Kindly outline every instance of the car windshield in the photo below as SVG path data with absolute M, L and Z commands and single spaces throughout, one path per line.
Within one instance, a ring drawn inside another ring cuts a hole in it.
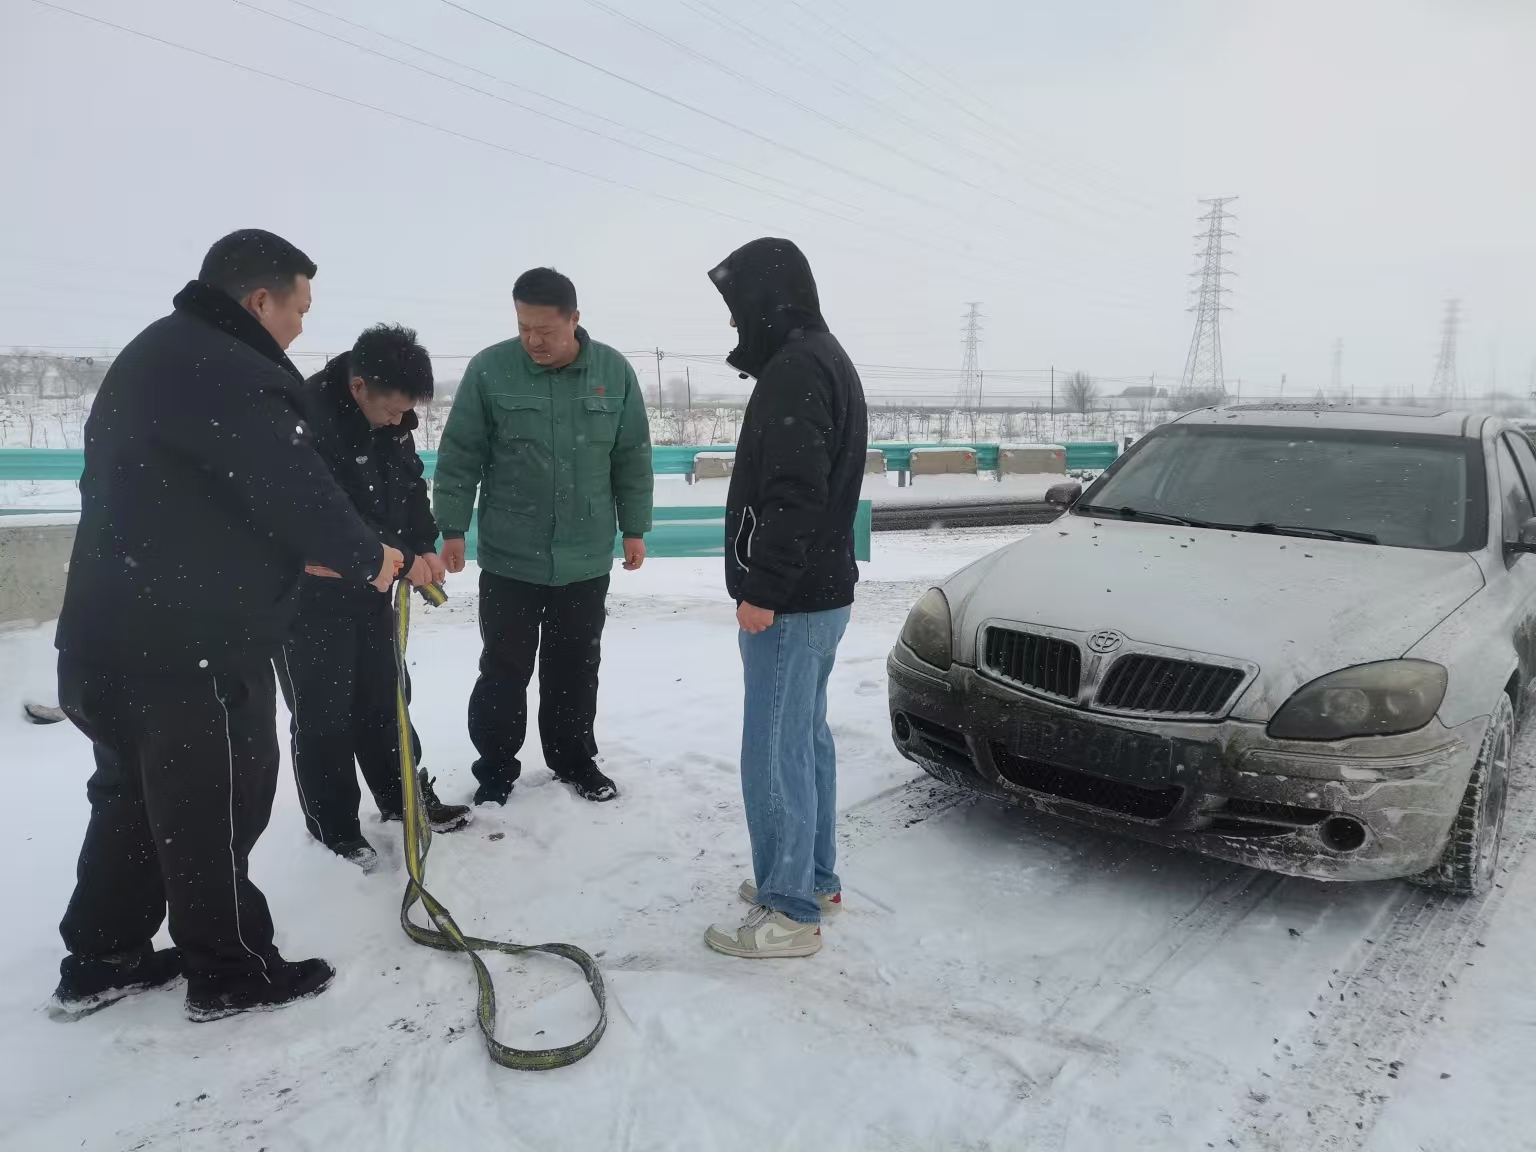
M 1168 427 L 1146 438 L 1120 465 L 1093 485 L 1078 504 L 1079 513 L 1348 540 L 1408 548 L 1470 551 L 1486 539 L 1485 491 L 1478 443 L 1464 438 L 1363 431 L 1194 425 Z

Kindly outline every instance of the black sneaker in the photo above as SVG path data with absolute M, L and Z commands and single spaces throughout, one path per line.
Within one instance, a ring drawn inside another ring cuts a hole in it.
M 186 1005 L 186 1015 L 194 1022 L 209 1022 L 246 1012 L 272 1010 L 315 997 L 327 989 L 336 975 L 335 969 L 323 959 L 310 959 L 296 962 L 278 960 L 269 964 L 269 973 L 236 977 L 190 977 Z
M 172 983 L 184 973 L 179 951 L 174 948 L 154 951 L 147 945 L 138 951 L 98 957 L 67 956 L 60 964 L 61 980 L 48 1005 L 48 1015 L 57 1022 L 69 1022 L 83 1018 L 129 996 Z
M 582 798 L 595 802 L 605 802 L 616 798 L 618 793 L 615 783 L 598 769 L 595 764 L 590 764 L 571 772 L 554 772 L 556 778 L 570 785 Z
M 360 837 L 353 840 L 343 841 L 333 845 L 328 845 L 331 851 L 345 860 L 358 866 L 366 874 L 372 874 L 380 867 L 380 859 L 378 853 L 367 840 Z
M 422 776 L 420 783 L 422 796 L 429 824 L 434 833 L 450 833 L 463 828 L 473 820 L 473 814 L 470 806 L 446 804 L 440 801 L 435 793 L 433 778 Z

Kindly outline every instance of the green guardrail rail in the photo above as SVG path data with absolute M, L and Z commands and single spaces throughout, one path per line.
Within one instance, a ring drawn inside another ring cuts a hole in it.
M 718 506 L 666 506 L 653 509 L 653 530 L 644 537 L 648 557 L 671 558 L 697 558 L 720 557 L 724 555 L 726 508 Z M 870 501 L 861 501 L 855 519 L 855 558 L 866 562 L 871 560 L 872 506 Z M 477 556 L 477 517 L 466 534 L 466 557 L 472 560 Z M 614 558 L 622 558 L 622 537 L 615 540 Z
M 663 558 L 710 557 L 724 556 L 726 508 L 719 506 L 665 506 L 653 509 L 653 531 L 645 537 L 648 556 Z M 12 452 L 54 451 L 59 455 L 81 455 L 63 450 L 0 450 L 0 480 L 78 479 L 78 472 L 73 475 L 57 468 L 58 460 L 53 461 L 55 472 L 39 475 L 43 470 L 33 466 L 17 476 L 9 459 Z M 868 500 L 859 503 L 855 521 L 855 555 L 858 560 L 868 562 L 871 557 L 872 505 Z M 16 508 L 0 510 L 0 517 L 72 512 L 79 509 L 50 509 Z M 476 557 L 477 520 L 473 519 L 466 536 L 466 554 L 471 560 Z M 614 556 L 622 559 L 622 536 L 615 539 Z
M 83 452 L 79 450 L 10 448 L 0 450 L 0 480 L 78 481 L 83 470 Z M 910 472 L 911 451 L 916 448 L 951 447 L 969 447 L 977 450 L 979 470 L 992 472 L 997 468 L 999 445 L 982 443 L 927 444 L 917 443 L 876 443 L 870 447 L 885 454 L 888 471 Z M 707 446 L 654 446 L 652 450 L 654 472 L 661 475 L 690 475 L 693 471 L 695 457 L 701 453 L 733 453 L 735 449 L 729 445 Z M 1110 466 L 1119 454 L 1119 447 L 1113 442 L 1069 442 L 1064 444 L 1067 470 L 1101 470 Z M 428 477 L 435 471 L 437 452 L 428 450 L 420 453 Z

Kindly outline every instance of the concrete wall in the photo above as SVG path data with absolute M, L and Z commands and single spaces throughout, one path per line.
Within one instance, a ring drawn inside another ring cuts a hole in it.
M 1000 475 L 1066 474 L 1065 448 L 1058 445 L 1026 445 L 1028 446 L 1000 447 L 998 470 Z
M 884 453 L 878 450 L 871 449 L 867 451 L 864 471 L 865 475 L 885 475 L 888 470 Z
M 21 517 L 22 524 L 10 524 L 0 517 L 0 629 L 38 624 L 57 618 L 62 606 L 68 567 L 76 530 L 74 523 L 27 523 L 41 518 Z
M 967 474 L 977 474 L 977 453 L 973 448 L 957 448 L 914 448 L 911 453 L 911 473 L 914 478 L 921 475 Z
M 694 480 L 700 480 L 728 478 L 732 473 L 735 461 L 734 454 L 716 453 L 701 453 L 694 458 Z

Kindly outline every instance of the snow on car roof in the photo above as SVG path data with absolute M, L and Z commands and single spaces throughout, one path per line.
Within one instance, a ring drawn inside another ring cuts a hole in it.
M 1479 436 L 1485 416 L 1438 407 L 1354 407 L 1344 404 L 1276 401 L 1233 405 L 1198 410 L 1185 415 L 1174 423 L 1207 425 L 1228 424 L 1269 427 L 1316 427 L 1457 436 Z

